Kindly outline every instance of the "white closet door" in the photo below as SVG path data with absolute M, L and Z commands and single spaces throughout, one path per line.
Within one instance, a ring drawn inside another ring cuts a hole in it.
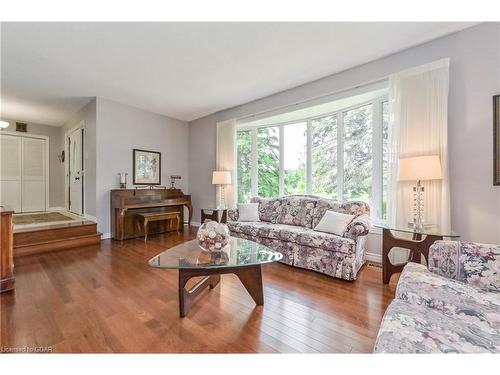
M 46 211 L 46 180 L 45 175 L 47 172 L 45 167 L 46 163 L 46 144 L 44 139 L 28 138 L 23 138 L 23 143 L 22 152 L 23 156 L 22 171 L 22 212 L 41 211 Z
M 21 169 L 22 153 L 22 138 L 20 137 L 7 135 L 0 135 L 0 205 L 8 206 L 16 212 L 22 212 L 22 192 L 21 188 L 22 184 L 22 173 Z

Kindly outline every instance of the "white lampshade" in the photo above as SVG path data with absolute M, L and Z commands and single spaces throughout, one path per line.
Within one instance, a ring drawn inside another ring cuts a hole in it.
M 212 180 L 212 184 L 217 185 L 227 185 L 231 184 L 231 172 L 229 171 L 214 171 L 213 174 Z
M 398 180 L 401 181 L 435 180 L 442 178 L 442 172 L 440 158 L 438 155 L 432 155 L 428 156 L 411 157 L 399 159 L 399 163 Z
M 4 129 L 10 126 L 9 122 L 1 120 L 0 121 L 0 128 L 3 129 Z

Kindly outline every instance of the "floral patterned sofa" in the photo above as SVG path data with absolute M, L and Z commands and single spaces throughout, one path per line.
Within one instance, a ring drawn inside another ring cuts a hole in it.
M 232 235 L 256 241 L 277 250 L 283 254 L 281 262 L 294 266 L 314 270 L 331 276 L 348 280 L 355 280 L 358 272 L 365 261 L 365 252 L 364 245 L 366 236 L 370 229 L 369 207 L 366 203 L 359 201 L 340 202 L 309 195 L 294 195 L 285 197 L 273 198 L 267 198 L 253 197 L 251 202 L 259 204 L 259 222 L 238 222 L 238 209 L 228 211 L 229 220 L 228 225 Z M 333 210 L 341 213 L 357 215 L 353 221 L 349 224 L 343 236 L 314 231 L 315 227 L 319 222 L 327 210 Z
M 436 241 L 430 248 L 428 269 L 421 264 L 413 263 L 406 265 L 400 277 L 396 292 L 396 298 L 389 306 L 385 314 L 374 349 L 375 353 L 457 353 L 500 352 L 500 246 L 456 241 Z

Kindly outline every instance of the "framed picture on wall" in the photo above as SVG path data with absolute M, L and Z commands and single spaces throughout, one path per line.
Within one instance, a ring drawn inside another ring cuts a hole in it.
M 133 149 L 133 185 L 161 185 L 161 152 L 152 151 L 136 149 Z
M 494 127 L 493 131 L 494 141 L 493 140 L 494 148 L 493 155 L 494 159 L 493 163 L 494 169 L 494 185 L 500 185 L 500 95 L 493 96 L 493 109 Z

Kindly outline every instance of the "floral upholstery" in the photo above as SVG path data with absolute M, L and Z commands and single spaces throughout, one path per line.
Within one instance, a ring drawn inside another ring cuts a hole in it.
M 399 280 L 395 297 L 414 305 L 424 306 L 435 310 L 440 313 L 451 316 L 468 324 L 474 325 L 479 329 L 491 333 L 500 332 L 500 294 L 486 292 L 465 283 L 439 276 L 428 271 L 424 265 L 413 263 L 409 263 L 404 269 Z
M 264 222 L 277 223 L 278 216 L 280 212 L 281 202 L 280 198 L 270 198 L 254 197 L 250 199 L 252 203 L 259 203 L 259 219 Z
M 466 282 L 471 285 L 494 292 L 500 292 L 500 246 L 458 241 L 436 241 L 431 247 L 429 253 L 429 270 L 435 273 L 453 279 Z
M 431 247 L 429 255 L 429 269 L 420 264 L 410 263 L 405 266 L 399 280 L 396 292 L 396 298 L 391 304 L 385 314 L 374 351 L 380 353 L 430 353 L 434 352 L 455 353 L 500 352 L 500 303 L 498 261 L 499 257 L 498 246 L 467 242 L 447 241 L 436 241 Z
M 238 209 L 228 209 L 227 212 L 228 220 L 231 222 L 235 222 L 239 220 L 239 213 Z
M 280 198 L 252 198 L 252 202 L 259 202 L 259 212 L 260 222 L 238 222 L 238 210 L 228 210 L 229 221 L 228 225 L 232 235 L 258 242 L 270 247 L 283 254 L 282 263 L 298 267 L 314 270 L 334 277 L 338 277 L 347 280 L 355 280 L 359 270 L 365 262 L 365 238 L 370 228 L 369 209 L 367 204 L 359 202 L 351 202 L 341 203 L 313 196 L 298 195 Z M 314 220 L 320 221 L 321 217 L 314 217 L 320 213 L 316 210 L 316 204 L 327 202 L 321 215 L 328 209 L 336 208 L 344 213 L 349 213 L 358 215 L 348 227 L 344 236 L 339 236 L 332 234 L 312 230 Z
M 333 252 L 350 253 L 354 253 L 356 250 L 355 242 L 354 240 L 342 237 L 329 233 L 319 232 L 312 230 L 305 230 L 296 237 L 295 242 L 301 245 L 307 246 Z
M 468 323 L 440 313 L 434 309 L 414 305 L 396 298 L 389 306 L 385 313 L 382 326 L 378 334 L 374 350 L 377 353 L 482 353 L 486 352 L 495 353 L 500 353 L 500 332 L 490 333 L 478 330 L 475 326 Z
M 287 197 L 281 198 L 281 205 L 277 221 L 278 223 L 305 227 L 306 228 L 312 228 L 312 216 L 317 200 L 318 199 L 304 196 L 291 196 Z
M 261 222 L 229 222 L 228 225 L 231 232 L 238 233 L 242 233 L 250 236 L 274 239 L 278 239 L 283 241 L 295 243 L 306 246 L 320 248 L 329 251 L 336 251 L 344 253 L 354 253 L 356 249 L 354 240 L 323 232 L 317 232 L 311 229 L 289 225 L 281 224 L 276 224 Z
M 336 200 L 329 199 L 323 198 L 318 198 L 317 202 L 312 214 L 312 223 L 311 227 L 313 228 L 317 226 L 321 220 L 326 211 L 329 210 L 345 214 L 354 215 L 359 216 L 357 215 L 367 214 L 369 218 L 370 209 L 368 204 L 364 202 L 360 201 L 352 201 L 340 202 Z
M 364 263 L 364 259 L 357 258 L 355 253 L 347 253 L 330 251 L 319 248 L 298 245 L 298 251 L 294 252 L 293 265 L 297 267 L 313 270 L 335 277 L 351 281 L 356 279 L 359 270 Z
M 362 214 L 358 216 L 348 225 L 344 236 L 351 239 L 356 240 L 358 237 L 367 235 L 371 227 L 371 220 L 369 214 Z

